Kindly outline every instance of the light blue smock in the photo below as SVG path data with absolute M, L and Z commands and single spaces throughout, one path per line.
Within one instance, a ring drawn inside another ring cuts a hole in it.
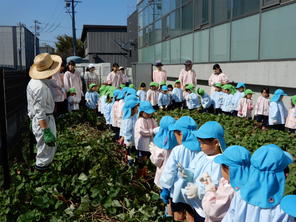
M 223 104 L 221 108 L 223 112 L 229 112 L 233 111 L 233 105 L 232 101 L 233 95 L 231 94 L 224 93 L 223 100 Z
M 180 88 L 174 88 L 172 92 L 172 97 L 173 101 L 178 102 L 183 102 L 184 98 L 183 97 L 183 90 Z
M 233 198 L 229 208 L 225 216 L 222 221 L 223 222 L 293 222 L 294 220 L 293 218 L 289 216 L 281 209 L 279 204 L 272 208 L 261 208 L 257 206 L 249 204 L 240 197 L 240 191 L 236 192 Z
M 211 95 L 211 98 L 213 102 L 214 108 L 217 109 L 221 109 L 223 104 L 223 100 L 224 94 L 225 93 L 216 91 Z
M 124 125 L 123 133 L 124 141 L 125 144 L 130 143 L 134 145 L 134 133 L 135 125 L 137 118 L 138 115 L 136 114 L 127 119 L 122 120 L 122 125 Z
M 244 92 L 236 91 L 237 92 L 233 95 L 232 100 L 232 106 L 233 104 L 232 110 L 237 111 L 238 111 L 238 108 L 239 100 L 245 96 Z
M 208 173 L 212 180 L 213 184 L 217 187 L 222 176 L 221 171 L 221 165 L 214 162 L 214 158 L 221 154 L 210 156 L 209 156 L 205 154 L 205 153 L 201 151 L 195 157 L 191 162 L 188 168 L 186 169 L 193 173 L 193 183 L 195 183 L 198 187 L 198 198 L 192 199 L 188 199 L 185 193 L 185 189 L 182 189 L 183 199 L 184 197 L 185 203 L 186 203 L 192 206 L 200 216 L 205 217 L 205 215 L 202 209 L 201 201 L 205 194 L 205 186 L 204 184 L 200 182 L 200 178 L 206 173 Z
M 182 202 L 185 203 L 185 201 L 181 192 L 181 188 L 185 188 L 187 184 L 187 181 L 183 180 L 179 175 L 179 171 L 177 165 L 179 162 L 184 168 L 188 168 L 190 163 L 199 152 L 200 151 L 194 151 L 187 148 L 183 145 L 182 144 L 177 146 L 172 150 L 172 151 L 167 161 L 160 178 L 160 183 L 162 187 L 170 190 L 170 195 L 174 203 Z
M 100 109 L 102 114 L 104 114 L 104 109 L 106 102 L 107 97 L 108 96 L 104 95 L 99 98 L 100 102 Z
M 201 104 L 204 109 L 205 109 L 209 108 L 212 104 L 213 103 L 209 95 L 205 93 L 204 94 L 204 95 L 199 97 L 201 97 Z
M 103 111 L 104 119 L 105 117 L 106 124 L 112 124 L 111 113 L 113 104 L 112 102 L 110 103 L 105 103 Z
M 187 104 L 186 102 L 188 109 L 192 109 L 199 108 L 200 106 L 200 104 L 198 96 L 196 93 L 190 93 L 188 96 L 187 100 Z
M 97 107 L 99 96 L 99 94 L 95 91 L 88 91 L 87 93 L 86 91 L 85 98 L 86 102 L 86 106 L 91 109 L 96 109 Z
M 147 91 L 143 90 L 138 90 L 137 92 L 137 96 L 138 96 L 140 101 L 146 101 L 147 99 L 146 100 L 147 95 Z
M 279 102 L 270 102 L 269 109 L 269 125 L 285 124 L 286 119 L 288 114 L 288 112 L 282 101 L 277 101 Z M 273 122 L 276 121 L 275 123 Z
M 161 92 L 159 95 L 158 100 L 158 106 L 166 106 L 170 105 L 171 100 L 171 96 L 167 93 L 167 94 Z

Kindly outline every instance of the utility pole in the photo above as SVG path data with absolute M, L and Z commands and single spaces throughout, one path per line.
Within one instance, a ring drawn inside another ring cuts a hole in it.
M 38 31 L 40 28 L 39 24 L 41 24 L 38 20 L 34 20 L 34 58 L 37 54 L 37 36 L 39 36 L 39 32 Z
M 76 38 L 76 34 L 75 17 L 75 8 L 77 4 L 81 2 L 82 1 L 72 0 L 65 0 L 65 4 L 66 4 L 65 6 L 67 10 L 67 13 L 69 13 L 72 19 L 72 42 L 73 52 L 73 56 L 76 56 L 76 42 L 77 44 Z M 71 8 L 70 10 L 70 6 L 71 4 Z

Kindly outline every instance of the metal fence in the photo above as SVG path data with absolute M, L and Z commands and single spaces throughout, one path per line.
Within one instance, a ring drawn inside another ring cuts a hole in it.
M 9 172 L 8 159 L 13 156 L 16 151 L 13 147 L 20 141 L 20 136 L 22 127 L 27 118 L 26 117 L 27 100 L 26 97 L 26 89 L 28 82 L 30 79 L 26 71 L 18 71 L 1 69 L 0 72 L 0 131 L 1 135 L 0 140 L 0 162 L 3 168 L 4 187 L 7 187 L 9 184 Z

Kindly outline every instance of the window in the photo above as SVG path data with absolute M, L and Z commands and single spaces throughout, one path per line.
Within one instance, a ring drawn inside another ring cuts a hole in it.
M 239 60 L 257 60 L 258 58 L 259 36 L 259 16 L 258 14 L 256 15 L 235 21 L 232 23 L 232 27 L 231 50 L 231 59 L 232 61 Z
M 164 39 L 164 40 L 168 38 L 169 36 L 169 16 L 166 16 L 162 18 L 162 39 Z
M 195 28 L 199 28 L 203 25 L 208 24 L 209 20 L 209 1 L 207 0 L 193 0 L 194 20 L 194 26 Z
M 182 33 L 186 33 L 192 31 L 193 29 L 193 4 L 191 0 L 188 4 L 182 7 Z
M 210 29 L 210 58 L 211 62 L 229 61 L 230 47 L 230 25 L 231 24 L 227 23 L 226 24 L 220 25 Z
M 209 60 L 209 29 L 207 29 L 202 31 L 194 33 L 194 62 L 208 62 Z
M 260 50 L 260 59 L 277 59 L 296 58 L 296 46 L 295 42 L 296 30 L 296 23 L 293 21 L 296 21 L 296 4 L 291 4 L 283 7 L 272 10 L 262 13 L 261 29 Z
M 228 21 L 230 19 L 231 9 L 231 0 L 212 0 L 212 24 L 216 24 Z
M 234 0 L 233 3 L 233 18 L 246 15 L 252 13 L 259 12 L 260 6 L 260 0 Z
M 155 56 L 155 62 L 157 60 L 161 60 L 162 56 L 162 44 L 160 43 L 155 45 L 154 44 Z
M 170 44 L 171 60 L 171 64 L 179 64 L 180 62 L 180 38 L 177 38 L 170 40 Z
M 162 58 L 161 56 L 162 63 L 166 64 L 170 64 L 170 41 L 164 41 L 166 42 L 162 42 L 161 47 L 162 45 Z
M 181 62 L 185 62 L 187 60 L 192 60 L 193 56 L 193 34 L 189 34 L 181 37 Z
M 181 16 L 180 9 L 175 10 L 177 11 L 172 12 L 169 16 L 169 37 L 174 37 L 180 35 L 181 31 Z
M 280 0 L 262 0 L 263 7 L 267 7 L 277 4 L 279 4 Z
M 141 13 L 138 13 L 138 28 L 141 29 L 145 26 L 143 26 L 144 24 L 144 16 L 143 12 L 139 12 Z
M 162 25 L 161 20 L 156 21 L 153 25 L 153 30 L 151 43 L 160 42 L 162 39 Z
M 138 42 L 139 48 L 140 48 L 144 46 L 144 39 L 143 36 L 144 38 L 143 33 L 144 33 L 143 30 L 140 30 L 138 33 Z

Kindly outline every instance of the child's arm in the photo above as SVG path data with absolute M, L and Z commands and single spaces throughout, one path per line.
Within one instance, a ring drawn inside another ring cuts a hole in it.
M 153 164 L 157 167 L 160 168 L 162 165 L 164 161 L 164 153 L 163 155 L 164 149 L 162 149 L 158 148 L 155 144 L 151 143 L 150 142 L 149 149 L 151 153 L 150 159 Z
M 153 128 L 150 129 L 147 127 L 148 123 L 145 124 L 145 120 L 142 118 L 140 118 L 136 121 L 140 121 L 136 124 L 140 127 L 136 130 L 139 130 L 139 134 L 144 137 L 152 137 L 153 135 Z
M 217 191 L 210 190 L 205 193 L 205 195 L 202 200 L 202 206 L 207 218 L 211 219 L 212 218 L 218 219 L 222 220 L 226 213 L 229 208 L 232 199 L 234 195 L 234 191 L 232 187 L 228 184 L 229 185 L 223 185 L 219 184 Z

